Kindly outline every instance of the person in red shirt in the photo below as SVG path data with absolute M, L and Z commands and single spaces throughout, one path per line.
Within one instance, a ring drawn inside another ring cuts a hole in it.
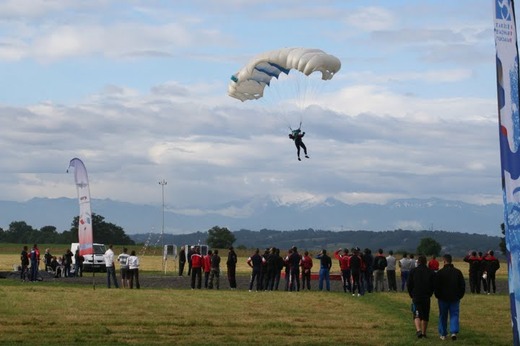
M 306 286 L 309 291 L 311 288 L 310 284 L 311 278 L 311 269 L 313 265 L 312 257 L 309 256 L 309 252 L 305 251 L 301 261 L 302 273 L 302 289 L 304 290 Z
M 204 285 L 206 289 L 208 288 L 209 278 L 211 270 L 211 262 L 212 252 L 210 249 L 207 254 L 208 255 L 203 256 L 203 267 L 205 278 L 205 283 Z
M 438 260 L 437 260 L 435 255 L 433 255 L 431 259 L 428 263 L 428 268 L 436 272 L 439 270 L 439 264 Z
M 340 268 L 342 275 L 343 289 L 346 294 L 347 290 L 351 293 L 352 287 L 351 289 L 350 270 L 350 260 L 349 251 L 346 247 L 344 250 L 340 249 L 336 250 L 334 253 L 334 257 L 339 260 Z
M 200 289 L 201 287 L 201 278 L 203 263 L 203 257 L 200 253 L 200 249 L 197 245 L 194 250 L 194 252 L 191 256 L 192 267 L 191 278 L 191 288 L 195 290 L 195 282 L 197 282 L 197 288 Z

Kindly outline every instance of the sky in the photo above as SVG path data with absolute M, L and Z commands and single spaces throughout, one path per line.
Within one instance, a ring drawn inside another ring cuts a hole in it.
M 267 196 L 281 203 L 319 203 L 331 197 L 346 203 L 382 203 L 401 198 L 441 198 L 479 204 L 502 203 L 500 174 L 492 0 L 352 1 L 188 0 L 170 1 L 148 0 L 3 0 L 0 5 L 0 200 L 24 201 L 36 197 L 76 197 L 73 175 L 66 173 L 69 161 L 76 156 L 85 163 L 90 179 L 91 197 L 143 204 L 161 205 L 163 189 L 166 208 L 182 212 L 203 212 L 227 202 Z M 226 95 L 230 77 L 258 53 L 286 47 L 318 48 L 342 60 L 341 70 L 329 81 L 312 80 L 313 85 L 306 85 L 303 77 L 273 81 L 262 100 L 243 102 Z M 289 127 L 296 128 L 301 120 L 310 158 L 297 162 L 295 145 L 288 137 Z M 302 103 L 287 107 L 285 90 L 294 90 L 295 85 L 310 93 Z

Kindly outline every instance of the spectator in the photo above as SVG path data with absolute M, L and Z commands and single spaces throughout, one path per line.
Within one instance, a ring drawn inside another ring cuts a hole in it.
M 295 247 L 294 245 L 292 249 L 292 253 L 289 257 L 290 267 L 290 281 L 289 290 L 292 291 L 299 291 L 300 289 L 300 275 L 301 255 L 298 253 L 296 245 Z
M 183 245 L 179 253 L 179 276 L 183 276 L 183 273 L 186 261 L 186 255 L 185 248 Z
M 311 288 L 311 269 L 313 266 L 312 256 L 309 256 L 309 251 L 305 251 L 301 261 L 302 275 L 302 289 L 305 290 L 306 286 L 309 291 Z
M 209 284 L 208 288 L 212 289 L 214 287 L 218 290 L 219 289 L 220 267 L 220 263 L 221 259 L 219 255 L 217 254 L 219 253 L 218 249 L 215 249 L 211 258 L 210 264 L 211 268 L 210 275 Z M 215 286 L 214 286 L 214 282 L 215 282 Z
M 29 259 L 28 248 L 27 246 L 23 246 L 23 248 L 20 254 L 21 267 L 20 278 L 23 282 L 26 278 L 28 273 Z
M 362 279 L 365 284 L 366 291 L 370 294 L 373 290 L 373 272 L 374 270 L 373 265 L 374 261 L 374 257 L 371 252 L 371 250 L 367 248 L 365 248 L 363 256 L 362 257 L 364 265 L 365 263 L 364 270 L 362 270 L 362 274 L 363 272 Z
M 352 295 L 355 296 L 356 294 L 356 288 L 357 290 L 357 297 L 361 296 L 364 292 L 361 285 L 361 273 L 364 266 L 362 258 L 360 255 L 360 248 L 353 248 L 353 254 L 350 258 L 349 262 L 352 278 Z
M 74 256 L 74 255 L 70 249 L 67 249 L 64 255 L 63 256 L 64 267 L 65 273 L 65 277 L 71 277 L 71 273 L 72 259 Z
M 378 249 L 378 253 L 375 257 L 374 259 L 374 263 L 373 268 L 374 266 L 375 284 L 375 292 L 379 291 L 383 292 L 385 291 L 384 282 L 384 276 L 385 270 L 387 266 L 387 262 L 386 258 L 383 254 L 383 249 Z
M 257 291 L 261 290 L 260 274 L 261 274 L 262 267 L 265 262 L 265 258 L 260 255 L 259 253 L 259 249 L 257 247 L 254 254 L 248 258 L 247 263 L 252 269 L 251 280 L 250 278 L 249 288 L 249 292 L 252 292 L 254 282 L 255 282 L 256 279 L 256 289 Z
M 38 274 L 40 259 L 40 253 L 36 243 L 34 244 L 29 255 L 30 257 L 30 266 L 31 264 L 30 271 L 30 280 L 35 282 L 38 278 Z
M 469 264 L 469 277 L 470 289 L 471 293 L 475 293 L 480 294 L 480 279 L 479 274 L 480 270 L 481 262 L 477 255 L 477 251 L 471 251 L 468 255 L 464 257 L 464 261 Z
M 128 258 L 128 262 L 129 284 L 129 288 L 133 290 L 134 279 L 135 281 L 135 285 L 136 289 L 140 289 L 139 274 L 139 259 L 136 255 L 136 251 L 132 250 L 130 255 Z
M 123 288 L 129 287 L 129 269 L 128 260 L 129 256 L 127 253 L 127 249 L 128 248 L 124 247 L 122 253 L 118 255 L 117 259 L 120 265 L 121 285 L 122 289 Z
M 229 249 L 227 261 L 226 263 L 227 267 L 227 274 L 230 287 L 230 289 L 234 290 L 237 288 L 236 277 L 236 272 L 237 256 L 235 252 L 233 247 L 230 247 Z
M 114 245 L 110 244 L 104 255 L 105 265 L 106 263 L 107 279 L 107 287 L 111 289 L 111 278 L 113 282 L 115 287 L 115 288 L 119 288 L 118 283 L 116 277 L 115 268 L 114 257 L 113 246 Z
M 459 323 L 460 301 L 464 296 L 465 292 L 465 281 L 462 272 L 453 266 L 452 261 L 452 256 L 446 253 L 443 257 L 444 267 L 437 272 L 435 279 L 435 295 L 438 300 L 439 312 L 439 322 L 438 329 L 441 340 L 445 340 L 448 334 L 447 326 L 448 314 L 450 321 L 450 331 L 452 340 L 456 340 L 460 330 Z
M 320 261 L 319 284 L 319 290 L 322 291 L 323 289 L 323 283 L 325 280 L 326 290 L 330 292 L 330 270 L 332 266 L 332 262 L 330 257 L 327 254 L 327 252 L 324 248 L 317 257 Z
M 485 263 L 485 272 L 487 283 L 487 287 L 488 289 L 487 294 L 490 294 L 491 290 L 492 287 L 494 295 L 496 292 L 496 285 L 495 281 L 496 273 L 500 267 L 500 263 L 498 259 L 494 256 L 494 251 L 490 250 L 485 258 L 484 257 Z
M 412 310 L 414 317 L 414 322 L 416 329 L 416 336 L 419 338 L 425 338 L 429 319 L 430 309 L 430 298 L 434 292 L 434 272 L 427 267 L 427 261 L 425 256 L 420 255 L 417 262 L 418 266 L 414 268 L 410 271 L 407 283 L 408 292 L 412 300 Z
M 432 256 L 429 262 L 428 263 L 428 268 L 429 268 L 435 272 L 437 272 L 439 269 L 439 264 L 438 260 L 437 260 L 435 255 L 432 255 Z
M 50 250 L 48 247 L 45 251 L 44 257 L 45 271 L 47 271 L 50 266 L 50 265 L 52 261 L 52 257 L 53 257 L 50 252 Z
M 386 257 L 387 263 L 387 269 L 386 267 L 388 285 L 389 291 L 392 291 L 397 292 L 396 275 L 396 267 L 397 261 L 395 257 L 393 256 L 393 252 L 391 249 L 389 252 L 389 256 Z
M 342 277 L 342 284 L 344 292 L 351 292 L 352 290 L 350 278 L 351 274 L 350 269 L 350 260 L 349 251 L 346 247 L 345 249 L 339 249 L 334 252 L 334 257 L 339 260 L 340 269 L 342 274 L 341 279 Z
M 404 291 L 404 289 L 408 281 L 408 277 L 411 269 L 414 265 L 414 261 L 412 259 L 408 258 L 408 255 L 405 251 L 402 258 L 398 261 L 401 273 L 401 291 Z
M 75 277 L 82 277 L 83 272 L 83 268 L 84 256 L 80 255 L 79 249 L 77 249 L 74 256 L 75 261 L 74 274 Z
M 207 290 L 209 283 L 209 279 L 211 271 L 211 258 L 213 254 L 212 250 L 209 250 L 205 256 L 203 256 L 203 263 L 204 277 L 205 277 L 204 282 L 204 286 Z
M 202 276 L 203 258 L 201 254 L 198 246 L 197 245 L 194 249 L 193 253 L 191 256 L 191 288 L 194 289 L 196 288 L 199 289 L 201 288 Z

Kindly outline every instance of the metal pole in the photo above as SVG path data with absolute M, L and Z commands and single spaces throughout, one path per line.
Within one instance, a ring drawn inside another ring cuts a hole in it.
M 162 189 L 162 220 L 161 239 L 161 249 L 163 258 L 162 262 L 163 272 L 165 268 L 164 249 L 164 235 L 165 215 L 165 211 L 164 192 L 164 186 L 168 184 L 167 183 L 163 178 L 159 183 L 161 185 Z

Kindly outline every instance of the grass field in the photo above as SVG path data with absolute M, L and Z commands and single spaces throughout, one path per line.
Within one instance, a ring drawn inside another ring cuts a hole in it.
M 409 296 L 403 293 L 373 293 L 358 298 L 339 292 L 249 292 L 245 290 L 204 290 L 172 289 L 110 290 L 98 286 L 95 290 L 89 286 L 47 281 L 23 284 L 17 280 L 3 279 L 0 283 L 0 344 L 18 344 L 59 345 L 82 344 L 88 345 L 121 344 L 150 345 L 154 344 L 207 345 L 263 345 L 267 344 L 286 345 L 437 345 L 452 341 L 441 341 L 437 335 L 437 303 L 433 298 L 428 339 L 416 339 L 411 316 Z M 466 295 L 461 304 L 461 331 L 457 345 L 512 345 L 512 337 L 508 295 L 503 293 L 495 295 Z M 162 264 L 160 256 L 142 256 L 142 277 L 160 271 Z M 5 253 L 9 248 L 0 246 L 0 270 L 11 270 L 12 264 L 18 262 L 18 244 L 15 253 Z M 239 275 L 246 275 L 250 272 L 244 264 L 240 266 Z M 459 267 L 466 273 L 467 265 L 460 263 Z M 500 280 L 505 280 L 504 269 L 501 270 Z M 246 258 L 242 256 L 239 260 L 243 264 Z

